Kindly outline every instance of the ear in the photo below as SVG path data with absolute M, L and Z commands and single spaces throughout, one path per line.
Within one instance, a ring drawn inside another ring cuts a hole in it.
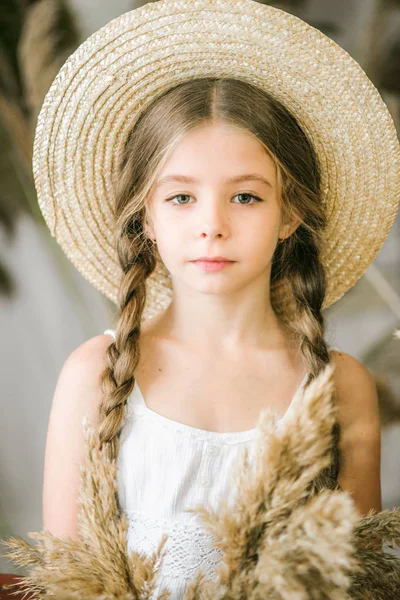
M 287 223 L 281 224 L 279 231 L 279 238 L 281 239 L 285 239 L 289 237 L 298 227 L 301 223 L 301 219 L 297 218 Z
M 153 229 L 149 226 L 144 226 L 144 230 L 147 236 L 148 237 L 152 239 L 156 237 L 155 236 Z
M 147 212 L 144 217 L 143 228 L 147 236 L 152 239 L 155 238 L 155 235 L 150 216 Z

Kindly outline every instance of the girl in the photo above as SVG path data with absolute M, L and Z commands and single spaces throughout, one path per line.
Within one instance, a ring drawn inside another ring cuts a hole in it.
M 354 263 L 353 255 L 362 251 L 369 260 L 383 239 L 366 237 L 361 223 L 346 219 L 346 228 L 336 226 L 349 213 L 362 214 L 363 223 L 375 231 L 374 216 L 365 203 L 380 202 L 380 225 L 394 216 L 393 189 L 384 189 L 379 198 L 350 194 L 358 177 L 357 161 L 365 161 L 378 177 L 382 172 L 362 148 L 354 158 L 354 144 L 342 147 L 334 130 L 332 114 L 354 110 L 334 92 L 337 104 L 326 113 L 310 107 L 315 132 L 330 126 L 332 148 L 324 147 L 299 121 L 304 109 L 290 108 L 265 86 L 247 80 L 239 64 L 228 73 L 210 75 L 193 52 L 190 69 L 198 59 L 197 76 L 188 73 L 171 84 L 171 66 L 165 66 L 166 89 L 142 107 L 118 139 L 110 123 L 133 106 L 110 102 L 107 109 L 96 106 L 99 93 L 84 92 L 92 110 L 84 110 L 85 120 L 63 118 L 69 127 L 76 127 L 74 169 L 57 172 L 70 192 L 71 206 L 60 205 L 57 219 L 50 214 L 50 198 L 57 198 L 56 190 L 40 184 L 49 176 L 38 125 L 35 169 L 39 200 L 50 227 L 76 266 L 119 306 L 114 328 L 86 341 L 72 352 L 62 368 L 55 392 L 47 437 L 43 499 L 44 527 L 55 535 L 77 537 L 79 471 L 84 455 L 81 421 L 86 414 L 98 427 L 102 444 L 118 463 L 118 501 L 129 518 L 129 549 L 148 552 L 155 550 L 163 533 L 168 533 L 167 552 L 160 584 L 169 586 L 176 599 L 199 567 L 211 574 L 221 558 L 188 508 L 200 502 L 216 507 L 222 496 L 229 500 L 232 470 L 245 447 L 252 451 L 261 409 L 272 407 L 282 425 L 289 411 L 301 410 L 301 392 L 332 360 L 335 364 L 336 401 L 339 408 L 331 475 L 334 484 L 349 492 L 360 514 L 381 510 L 380 467 L 380 425 L 376 386 L 368 370 L 356 359 L 327 345 L 323 309 L 344 293 L 366 269 L 368 262 Z M 214 2 L 202 2 L 202 10 L 212 12 L 212 28 L 232 10 L 235 20 L 261 14 L 286 44 L 287 33 L 299 26 L 298 19 L 248 0 L 229 0 L 219 13 Z M 193 21 L 193 3 L 163 1 L 146 5 L 135 21 L 136 28 L 175 13 Z M 124 15 L 90 43 L 111 54 L 110 41 L 133 30 L 131 20 Z M 309 45 L 304 51 L 310 79 L 319 71 L 308 50 L 325 37 L 305 24 Z M 320 84 L 326 94 L 347 72 L 355 69 L 352 59 Z M 70 156 L 66 132 L 45 142 Z M 58 118 L 54 99 L 43 106 L 40 124 Z M 83 64 L 90 63 L 88 42 L 77 58 L 84 86 Z M 113 197 L 111 223 L 100 190 L 102 185 Z M 111 234 L 121 276 L 105 249 Z M 347 193 L 332 202 L 341 184 L 341 171 L 346 174 Z M 385 111 L 378 127 L 387 135 L 392 127 Z M 202 48 L 212 44 L 211 31 L 203 24 Z M 291 60 L 274 49 L 274 57 L 283 70 Z M 326 189 L 326 174 L 336 168 L 336 177 Z M 94 273 L 94 264 L 101 255 L 104 271 Z M 344 53 L 329 41 L 325 52 Z M 107 110 L 109 119 L 101 120 L 94 110 Z M 299 47 L 293 36 L 291 52 L 298 57 Z M 366 98 L 371 91 L 360 83 L 358 89 Z M 271 50 L 264 30 L 260 44 Z M 58 86 L 72 85 L 72 73 L 68 84 L 59 77 Z M 74 211 L 79 205 L 79 215 L 71 226 Z M 290 91 L 292 79 L 288 76 L 284 84 Z M 59 99 L 64 94 L 53 84 Z

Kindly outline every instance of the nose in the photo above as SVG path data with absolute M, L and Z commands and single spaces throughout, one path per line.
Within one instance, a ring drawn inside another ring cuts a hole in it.
M 221 202 L 214 198 L 210 198 L 209 201 L 203 201 L 200 209 L 197 215 L 200 231 L 200 237 L 207 237 L 211 238 L 218 237 L 227 237 L 229 230 L 229 218 L 224 207 Z

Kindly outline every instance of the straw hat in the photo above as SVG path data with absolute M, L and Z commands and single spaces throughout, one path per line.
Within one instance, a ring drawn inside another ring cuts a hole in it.
M 288 107 L 311 140 L 320 159 L 323 196 L 328 218 L 321 259 L 327 273 L 327 294 L 323 309 L 334 303 L 361 277 L 383 244 L 395 219 L 400 195 L 400 148 L 393 120 L 379 93 L 360 66 L 347 52 L 325 35 L 300 19 L 281 10 L 250 0 L 159 0 L 121 15 L 90 36 L 66 61 L 48 91 L 38 118 L 34 143 L 33 170 L 40 208 L 51 232 L 70 260 L 85 278 L 116 304 L 121 272 L 115 249 L 112 222 L 113 189 L 111 185 L 129 129 L 143 110 L 157 97 L 184 80 L 204 76 L 235 76 L 268 91 Z M 148 295 L 142 319 L 146 320 L 167 307 L 172 297 L 171 280 L 166 267 L 158 260 L 156 269 L 147 280 Z M 270 289 L 278 310 L 290 310 L 287 283 L 283 281 Z

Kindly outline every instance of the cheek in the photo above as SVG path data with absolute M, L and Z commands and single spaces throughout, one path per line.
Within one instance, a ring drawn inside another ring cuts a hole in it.
M 253 222 L 251 226 L 245 233 L 246 241 L 249 245 L 249 249 L 253 248 L 254 252 L 264 254 L 268 251 L 274 249 L 277 235 L 275 224 L 268 221 L 259 220 L 257 222 Z
M 186 244 L 184 243 L 182 227 L 178 227 L 172 223 L 164 221 L 162 225 L 158 223 L 155 230 L 158 251 L 162 258 L 167 262 L 169 259 L 174 260 L 174 258 L 182 255 L 182 251 Z
M 262 239 L 264 240 L 259 241 L 252 254 L 253 264 L 266 265 L 270 262 L 274 252 L 275 247 L 272 241 L 267 238 Z
M 179 208 L 175 211 L 172 206 L 158 215 L 158 217 L 155 230 L 160 253 L 164 250 L 165 254 L 171 256 L 184 254 L 185 250 L 189 244 L 193 243 L 195 239 L 195 234 L 199 232 L 199 228 L 190 221 L 189 215 L 178 214 Z
M 178 210 L 174 210 L 174 206 L 165 206 L 160 210 L 158 211 L 156 220 L 154 221 L 156 230 L 159 235 L 164 237 L 171 231 L 175 232 L 182 231 L 182 222 L 185 222 L 181 215 L 177 214 Z

